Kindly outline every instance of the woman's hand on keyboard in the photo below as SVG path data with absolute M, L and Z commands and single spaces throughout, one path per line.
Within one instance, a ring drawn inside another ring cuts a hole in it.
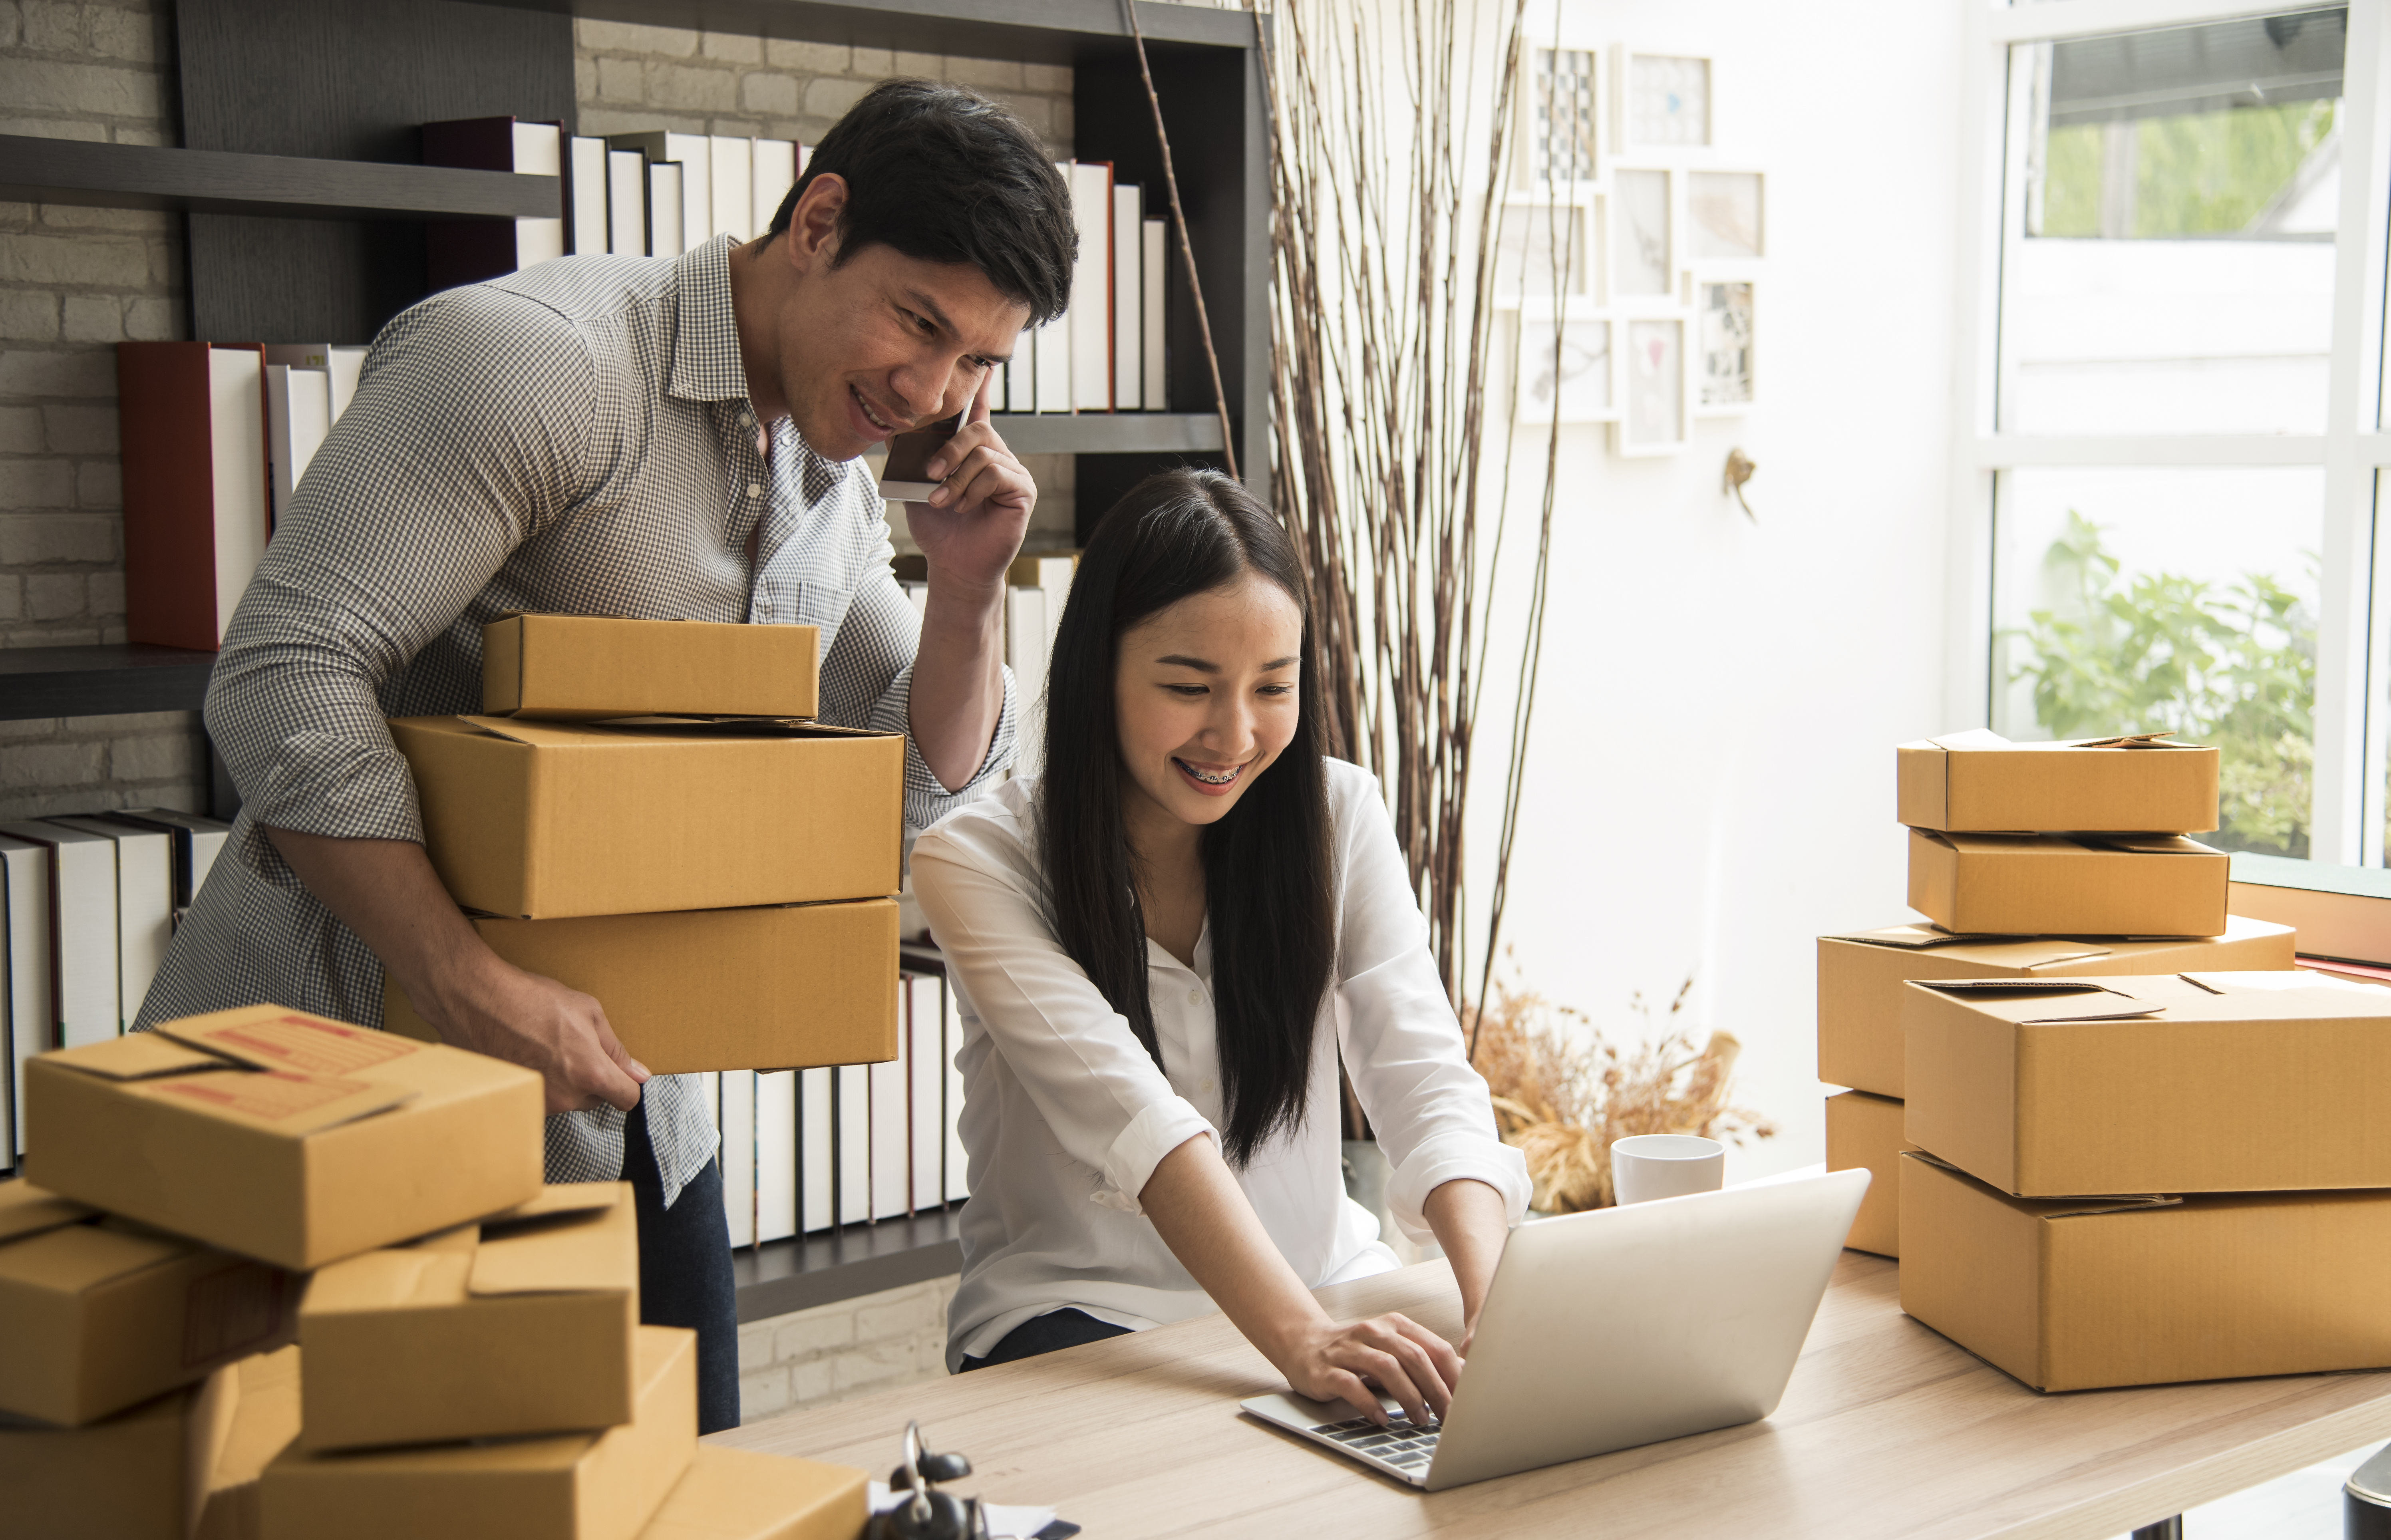
M 1442 1421 L 1464 1363 L 1446 1340 L 1398 1313 L 1357 1322 L 1341 1324 L 1323 1319 L 1290 1347 L 1289 1361 L 1279 1364 L 1297 1393 L 1324 1402 L 1347 1401 L 1381 1424 L 1388 1419 L 1374 1390 L 1397 1400 L 1415 1426 Z

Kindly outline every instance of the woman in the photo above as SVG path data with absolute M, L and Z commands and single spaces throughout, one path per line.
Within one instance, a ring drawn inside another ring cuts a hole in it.
M 1049 678 L 1045 770 L 943 820 L 915 844 L 912 879 L 962 1002 L 971 1198 L 962 1216 L 964 1275 L 950 1309 L 950 1368 L 973 1368 L 1221 1309 L 1303 1396 L 1349 1401 L 1383 1421 L 1374 1384 L 1419 1423 L 1441 1418 L 1462 1366 L 1456 1347 L 1400 1314 L 1337 1324 L 1308 1290 L 1396 1266 L 1372 1216 L 1345 1197 L 1340 1177 L 1338 1053 L 1390 1162 L 1389 1205 L 1409 1235 L 1435 1235 L 1454 1265 L 1467 1343 L 1509 1225 L 1522 1214 L 1530 1187 L 1520 1156 L 1497 1140 L 1485 1084 L 1473 1069 L 1426 946 L 1426 929 L 1373 778 L 1322 753 L 1312 652 L 1296 553 L 1274 519 L 1233 480 L 1207 470 L 1149 477 L 1106 515 L 1082 558 L 1059 629 Z

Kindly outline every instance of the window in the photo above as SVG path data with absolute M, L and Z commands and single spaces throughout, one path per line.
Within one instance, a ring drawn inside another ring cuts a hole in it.
M 2022 741 L 2168 729 L 2223 752 L 2222 847 L 2349 864 L 2383 864 L 2391 676 L 2376 601 L 2376 467 L 2391 460 L 2381 402 L 2385 228 L 2391 169 L 2363 125 L 2374 118 L 2391 0 L 2232 13 L 2199 0 L 2043 0 L 1975 11 L 1970 110 L 1979 128 L 1968 282 L 1973 323 L 1962 336 L 1963 463 L 1958 492 L 1961 592 L 1954 689 L 1977 692 L 1995 729 Z

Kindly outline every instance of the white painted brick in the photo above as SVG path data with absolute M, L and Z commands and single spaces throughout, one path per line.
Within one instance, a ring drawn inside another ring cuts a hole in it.
M 1075 88 L 1072 67 L 1038 63 L 1024 63 L 1022 84 L 1030 91 L 1068 94 Z
M 936 80 L 943 77 L 945 60 L 941 55 L 898 51 L 893 59 L 893 74 Z
M 10 462 L 5 474 L 0 474 L 0 508 L 48 509 L 71 507 L 73 468 L 69 461 L 54 459 L 28 459 Z
M 758 71 L 745 75 L 741 82 L 741 100 L 744 108 L 753 112 L 786 115 L 798 111 L 799 89 L 797 80 L 788 75 Z
M 177 143 L 177 137 L 162 128 L 149 128 L 116 124 L 112 130 L 114 142 L 127 144 L 159 147 L 172 147 Z
M 597 84 L 595 95 L 601 99 L 612 101 L 638 101 L 642 99 L 643 70 L 636 58 L 602 58 L 596 60 Z
M 697 52 L 698 33 L 692 30 L 579 19 L 575 22 L 577 45 L 590 50 L 688 57 Z
M 847 1301 L 782 1317 L 773 1338 L 772 1357 L 784 1362 L 813 1356 L 826 1350 L 847 1346 L 856 1341 L 856 1312 Z
M 119 463 L 112 460 L 85 462 L 77 468 L 75 506 L 87 510 L 115 510 L 122 506 L 122 482 Z
M 87 592 L 92 614 L 98 617 L 120 616 L 125 614 L 125 576 L 121 570 L 90 574 L 87 580 Z
M 759 63 L 763 61 L 762 39 L 754 36 L 708 32 L 702 34 L 700 52 L 707 58 L 743 63 Z
M 108 127 L 101 123 L 72 120 L 51 119 L 34 115 L 20 115 L 11 111 L 0 118 L 0 132 L 33 137 L 64 138 L 93 142 L 106 142 L 109 136 Z M 17 104 L 1 96 L 0 103 L 12 108 Z
M 42 412 L 31 408 L 0 408 L 0 453 L 37 453 L 44 446 Z
M 738 1335 L 739 1369 L 743 1374 L 759 1369 L 774 1362 L 775 1356 L 773 1350 L 774 1322 L 767 1321 L 744 1323 L 740 1326 Z
M 54 341 L 59 336 L 59 299 L 55 293 L 36 291 L 8 290 L 0 291 L 0 339 L 26 341 Z
M 150 264 L 143 241 L 25 233 L 0 244 L 0 282 L 131 288 L 144 286 L 150 278 Z
M 791 1404 L 791 1375 L 785 1366 L 776 1366 L 760 1372 L 742 1375 L 740 1382 L 741 1414 L 743 1421 L 750 1421 L 786 1409 Z
M 67 342 L 95 343 L 113 343 L 123 339 L 123 300 L 112 295 L 69 295 L 63 300 L 62 334 Z
M 157 56 L 157 29 L 153 17 L 145 10 L 92 6 L 85 11 L 92 51 L 101 56 L 123 60 L 151 62 Z
M 708 110 L 729 109 L 736 106 L 737 75 L 728 69 L 651 61 L 644 65 L 644 101 L 668 109 Z
M 25 580 L 26 604 L 30 617 L 35 620 L 80 619 L 87 615 L 85 579 L 82 574 L 40 574 L 28 576 Z
M 55 514 L 0 517 L 0 567 L 18 567 L 58 563 L 107 563 L 115 561 L 119 521 L 104 515 Z M 45 463 L 64 469 L 65 462 L 14 461 L 5 480 L 13 480 L 20 467 Z
M 0 349 L 0 397 L 47 396 L 106 397 L 112 400 L 115 394 L 115 361 L 111 349 L 88 348 L 72 351 Z M 20 237 L 0 242 L 0 253 L 19 242 Z
M 24 612 L 24 601 L 21 578 L 13 574 L 0 574 L 0 621 L 21 619 Z M 5 724 L 11 727 L 20 724 Z
M 125 782 L 195 779 L 200 770 L 197 741 L 193 735 L 155 733 L 114 740 L 110 746 L 110 768 L 114 778 Z
M 831 1363 L 826 1360 L 815 1360 L 795 1365 L 790 1369 L 791 1399 L 793 1404 L 799 1405 L 819 1404 L 834 1395 Z
M 109 230 L 170 236 L 177 232 L 177 215 L 159 211 L 97 208 L 57 203 L 41 205 L 41 224 L 46 227 L 83 230 Z
M 868 83 L 859 80 L 820 77 L 808 83 L 804 98 L 804 110 L 808 116 L 835 121 L 865 95 L 871 87 Z
M 176 339 L 181 330 L 181 310 L 175 300 L 163 296 L 136 296 L 125 302 L 124 329 L 127 338 L 136 341 L 161 341 Z
M 0 0 L 0 46 L 15 46 L 21 39 L 21 16 L 16 0 Z
M 950 58 L 943 60 L 943 78 L 950 82 L 985 89 L 1018 89 L 1024 84 L 1024 66 L 1016 61 Z
M 908 1338 L 937 1321 L 939 1313 L 935 1297 L 919 1293 L 911 1297 L 860 1308 L 855 1313 L 855 1334 L 860 1343 L 888 1339 Z
M 89 783 L 99 780 L 103 772 L 103 745 L 94 743 L 22 744 L 0 756 L 0 789 L 19 792 Z
M 853 55 L 846 45 L 768 38 L 765 43 L 766 60 L 773 66 L 812 73 L 844 74 L 853 67 Z
M 849 72 L 853 78 L 869 83 L 873 83 L 896 73 L 895 54 L 890 50 L 858 47 L 853 50 L 853 58 Z
M 80 7 L 64 0 L 20 0 L 21 35 L 25 47 L 46 53 L 80 53 L 85 51 Z
M 917 1366 L 917 1358 L 910 1344 L 878 1344 L 836 1355 L 830 1361 L 834 1388 L 842 1393 L 867 1386 L 878 1385 L 914 1374 Z
M 18 111 L 88 114 L 154 120 L 161 115 L 160 77 L 153 71 L 48 59 L 0 57 L 0 99 Z

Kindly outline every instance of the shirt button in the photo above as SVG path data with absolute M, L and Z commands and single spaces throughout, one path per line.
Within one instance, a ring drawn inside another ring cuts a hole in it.
M 1192 990 L 1189 992 L 1189 1001 L 1191 1004 L 1200 1004 L 1202 1001 L 1202 996 L 1199 990 Z
M 1211 1093 L 1214 1089 L 1215 1082 L 1212 1079 L 1207 1078 L 1200 1082 L 1199 1089 L 1205 1093 Z
M 760 496 L 763 490 L 759 483 L 749 483 L 746 489 L 747 497 L 756 498 Z

